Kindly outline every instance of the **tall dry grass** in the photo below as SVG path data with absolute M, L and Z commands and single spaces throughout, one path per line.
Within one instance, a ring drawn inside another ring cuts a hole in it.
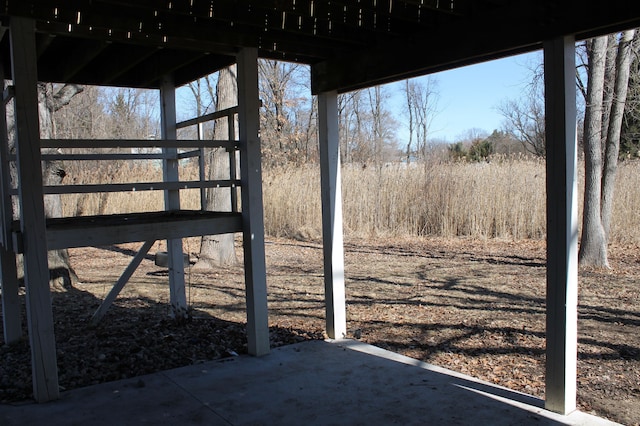
M 134 191 L 132 192 L 96 193 L 86 194 L 66 194 L 62 196 L 63 216 L 71 216 L 107 214 L 159 211 L 163 209 L 164 203 L 164 196 L 162 191 Z M 92 161 L 88 162 L 68 162 L 65 166 L 66 175 L 63 184 L 102 184 L 148 182 L 161 182 L 163 178 L 162 167 L 160 161 L 117 161 L 109 163 Z M 199 190 L 181 190 L 181 203 L 183 209 L 200 209 L 200 203 Z M 183 160 L 180 165 L 180 172 L 181 180 L 198 180 L 198 170 L 193 162 Z
M 342 174 L 344 227 L 346 235 L 375 236 L 399 236 L 424 235 L 526 238 L 539 238 L 544 236 L 544 175 L 542 162 L 503 159 L 498 162 L 486 163 L 446 163 L 403 165 L 386 165 L 380 168 L 370 167 L 364 168 L 350 165 L 343 167 Z M 265 211 L 267 232 L 274 235 L 291 236 L 303 229 L 307 233 L 320 234 L 319 169 L 307 166 L 303 168 L 284 168 L 271 171 L 265 178 Z
M 619 165 L 616 181 L 616 187 L 614 197 L 614 209 L 612 220 L 610 235 L 610 239 L 615 242 L 636 244 L 640 243 L 640 161 L 635 160 L 633 161 L 625 161 Z
M 488 163 L 468 163 L 464 162 L 400 165 L 386 165 L 380 168 L 345 165 L 342 170 L 343 207 L 345 235 L 353 237 L 434 236 L 448 237 L 465 236 L 480 238 L 538 239 L 545 237 L 545 181 L 544 160 L 497 157 Z M 321 235 L 320 174 L 317 165 L 281 167 L 264 171 L 263 182 L 266 233 L 273 236 L 317 238 Z M 640 243 L 640 161 L 627 161 L 619 165 L 611 237 L 612 242 Z M 161 191 L 147 192 L 80 195 L 66 196 L 64 200 L 65 215 L 162 210 L 163 198 Z M 158 165 L 135 163 L 100 171 L 79 168 L 73 178 L 80 183 L 92 182 L 97 178 L 111 182 L 151 181 L 161 180 L 162 173 Z M 199 209 L 200 199 L 197 189 L 181 192 L 182 208 Z M 185 180 L 196 179 L 197 169 L 187 161 L 180 172 Z M 580 167 L 579 182 L 584 174 Z

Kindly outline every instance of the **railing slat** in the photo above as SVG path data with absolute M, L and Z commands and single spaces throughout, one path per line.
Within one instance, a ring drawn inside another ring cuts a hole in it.
M 172 139 L 162 140 L 130 139 L 109 140 L 103 139 L 41 139 L 41 148 L 58 148 L 62 149 L 69 148 L 103 148 L 107 149 L 122 148 L 160 148 L 167 147 L 188 148 L 212 148 L 223 147 L 227 149 L 238 149 L 239 142 L 235 141 L 217 140 L 182 140 Z
M 45 186 L 43 189 L 45 194 L 63 194 L 86 193 L 125 192 L 165 190 L 200 189 L 201 188 L 233 188 L 241 186 L 241 180 L 213 180 L 204 182 L 198 181 L 162 182 L 126 183 L 100 184 L 72 185 L 65 185 Z

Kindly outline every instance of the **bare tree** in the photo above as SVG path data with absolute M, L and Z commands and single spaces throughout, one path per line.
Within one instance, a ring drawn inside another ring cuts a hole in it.
M 416 154 L 424 159 L 429 150 L 429 140 L 431 128 L 433 121 L 437 115 L 437 108 L 439 94 L 436 80 L 432 76 L 425 79 L 421 80 L 406 80 L 404 90 L 406 102 L 406 108 L 408 116 L 409 136 L 405 152 L 408 163 L 414 154 Z M 415 149 L 413 146 L 414 135 L 416 144 Z
M 69 104 L 72 98 L 83 91 L 83 87 L 75 84 L 69 84 L 57 87 L 52 84 L 40 83 L 38 89 L 38 95 L 40 122 L 40 135 L 42 139 L 56 138 L 56 129 L 53 117 L 54 113 Z M 48 251 L 48 259 L 51 283 L 62 288 L 69 287 L 78 280 L 76 275 L 70 263 L 68 252 L 66 249 Z M 66 175 L 64 164 L 60 161 L 45 161 L 43 165 L 43 185 L 60 185 Z M 46 195 L 44 201 L 46 217 L 63 217 L 62 202 L 60 195 Z
M 405 82 L 405 94 L 408 122 L 408 128 L 409 132 L 408 137 L 406 148 L 406 161 L 408 165 L 411 161 L 412 154 L 413 148 L 413 135 L 414 137 L 416 123 L 415 122 L 415 115 L 416 101 L 413 96 L 412 83 L 410 79 L 406 79 Z
M 155 135 L 157 127 L 157 120 L 153 109 L 155 94 L 146 90 L 130 88 L 120 88 L 116 89 L 107 89 L 105 92 L 108 97 L 104 102 L 107 109 L 108 116 L 107 121 L 109 132 L 108 137 L 118 139 L 129 139 L 153 137 Z
M 349 92 L 338 96 L 338 115 L 340 134 L 340 141 L 341 163 L 346 164 L 354 161 L 354 151 L 358 151 L 360 143 L 362 131 L 362 127 L 361 97 L 362 91 L 358 91 Z
M 620 159 L 635 158 L 640 157 L 640 59 L 636 54 L 632 61 L 629 88 L 623 122 L 623 127 L 621 136 Z M 640 38 L 640 31 L 636 31 L 635 38 Z
M 588 77 L 584 129 L 585 176 L 584 206 L 581 243 L 579 253 L 579 261 L 582 266 L 608 267 L 607 246 L 612 210 L 612 204 L 620 141 L 620 135 L 628 88 L 631 62 L 634 50 L 635 30 L 628 30 L 616 37 L 606 36 L 597 38 L 587 42 L 586 49 L 588 60 Z
M 370 147 L 371 156 L 368 160 L 379 166 L 393 156 L 392 152 L 395 147 L 395 135 L 393 131 L 397 126 L 397 123 L 390 113 L 386 106 L 389 95 L 385 87 L 381 86 L 376 86 L 366 90 L 369 110 L 368 111 L 368 144 Z
M 234 243 L 234 234 L 225 234 L 221 235 L 211 235 L 202 237 L 198 262 L 194 265 L 194 269 L 208 269 L 218 266 L 236 264 L 237 260 Z M 234 66 L 220 70 L 213 95 L 215 102 L 215 109 L 219 111 L 235 106 L 238 102 L 238 95 L 236 66 Z M 230 173 L 230 167 L 229 154 L 225 148 L 212 148 L 205 151 L 207 175 L 209 180 L 229 179 Z M 206 190 L 205 209 L 212 211 L 231 211 L 230 188 L 210 188 Z M 228 140 L 230 135 L 227 119 L 220 119 L 215 122 L 213 134 L 213 139 L 220 140 Z M 209 85 L 210 91 L 213 85 Z
M 263 105 L 261 119 L 261 138 L 263 145 L 263 158 L 266 166 L 278 165 L 290 162 L 301 163 L 307 156 L 309 131 L 307 126 L 312 118 L 313 100 L 305 94 L 308 93 L 308 74 L 305 67 L 299 64 L 290 63 L 271 60 L 259 60 L 259 71 L 260 95 Z
M 500 113 L 504 118 L 504 128 L 505 132 L 512 136 L 522 144 L 526 151 L 536 156 L 544 157 L 546 151 L 545 146 L 545 126 L 544 95 L 538 79 L 534 78 L 533 82 L 529 85 L 525 93 L 524 97 L 516 100 L 504 100 L 497 108 Z
M 56 138 L 56 125 L 53 117 L 55 112 L 68 105 L 72 98 L 82 91 L 84 87 L 77 85 L 56 85 L 49 83 L 38 83 L 38 97 L 40 137 L 44 139 Z M 61 288 L 68 288 L 77 281 L 77 277 L 71 266 L 67 250 L 54 250 L 48 252 L 48 260 L 50 273 L 51 285 Z M 60 161 L 44 161 L 43 166 L 43 185 L 59 185 L 66 175 L 64 164 Z M 45 215 L 49 217 L 62 217 L 62 203 L 59 195 L 45 195 L 44 199 Z M 14 112 L 11 103 L 7 109 L 7 118 L 9 141 L 9 150 L 15 153 L 15 122 L 13 116 Z M 17 178 L 17 170 L 12 166 L 11 173 L 11 178 L 15 182 Z M 15 215 L 19 215 L 19 207 L 16 201 L 13 206 Z M 42 154 L 51 154 L 51 150 L 47 150 Z M 19 267 L 19 271 L 23 268 Z
M 76 139 L 85 138 L 90 139 L 101 138 L 105 138 L 109 127 L 106 122 L 107 116 L 106 111 L 102 103 L 104 90 L 95 86 L 85 86 L 82 91 L 72 98 L 68 105 L 55 111 L 53 117 L 55 124 L 56 137 L 67 139 Z

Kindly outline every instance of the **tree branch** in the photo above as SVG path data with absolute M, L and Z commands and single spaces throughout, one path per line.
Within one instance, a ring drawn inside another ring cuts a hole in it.
M 69 104 L 69 103 L 74 96 L 80 93 L 84 90 L 83 86 L 75 84 L 64 84 L 53 96 L 53 110 L 54 112 Z

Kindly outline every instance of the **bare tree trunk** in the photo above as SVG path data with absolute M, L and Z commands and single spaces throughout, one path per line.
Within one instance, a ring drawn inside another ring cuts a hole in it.
M 410 164 L 411 160 L 411 155 L 414 130 L 414 105 L 415 103 L 413 89 L 412 91 L 413 86 L 408 78 L 405 82 L 405 91 L 407 104 L 408 120 L 409 132 L 408 139 L 406 147 L 406 152 L 407 164 Z
M 605 76 L 603 90 L 603 99 L 601 139 L 604 143 L 606 139 L 609 129 L 610 116 L 612 103 L 614 102 L 614 78 L 611 77 L 615 75 L 616 69 L 616 37 L 613 33 L 607 36 L 607 42 L 605 66 Z M 603 152 L 604 154 L 604 144 L 602 144 Z
M 204 270 L 219 266 L 236 264 L 237 260 L 234 243 L 234 234 L 202 236 L 199 259 L 194 268 Z M 235 65 L 229 68 L 220 71 L 216 88 L 216 110 L 222 110 L 237 105 L 238 100 L 237 92 L 236 69 Z M 205 154 L 208 165 L 208 178 L 212 180 L 219 179 L 229 179 L 230 171 L 229 153 L 223 148 L 208 149 Z M 212 211 L 231 211 L 230 188 L 209 188 L 206 194 L 206 209 Z M 214 132 L 214 139 L 221 139 L 225 140 L 229 138 L 229 128 L 226 119 L 216 121 Z
M 630 30 L 622 33 L 619 43 L 615 66 L 615 80 L 613 84 L 613 92 L 606 143 L 606 150 L 602 186 L 601 216 L 606 240 L 609 240 L 615 182 L 619 152 L 621 131 L 629 83 L 632 52 L 632 46 L 635 30 Z
M 77 85 L 65 85 L 54 93 L 54 88 L 52 84 L 39 83 L 39 96 L 40 134 L 41 138 L 46 139 L 55 137 L 55 123 L 53 119 L 53 113 L 69 103 L 74 96 L 82 91 L 82 87 Z M 48 257 L 51 285 L 59 289 L 69 288 L 79 280 L 70 263 L 68 252 L 66 249 L 48 251 Z M 62 161 L 48 161 L 43 163 L 43 185 L 60 185 L 66 175 Z M 62 217 L 62 201 L 60 195 L 45 195 L 44 199 L 45 215 L 49 217 Z
M 585 148 L 585 188 L 582 236 L 579 254 L 580 266 L 603 267 L 608 269 L 607 247 L 610 229 L 615 181 L 619 151 L 621 129 L 628 90 L 631 63 L 632 47 L 635 32 L 631 30 L 622 33 L 618 39 L 617 50 L 608 49 L 608 45 L 616 41 L 615 37 L 601 37 L 593 40 L 587 47 L 589 62 L 584 134 Z
M 601 144 L 606 55 L 607 47 L 607 36 L 594 39 L 590 45 L 587 98 L 586 103 L 584 131 L 585 173 L 584 205 L 581 243 L 579 253 L 579 263 L 584 266 L 608 267 L 605 232 L 602 224 L 601 215 L 602 153 Z
M 39 83 L 38 90 L 40 137 L 44 139 L 55 137 L 55 123 L 53 119 L 53 113 L 68 104 L 74 96 L 83 90 L 82 86 L 74 85 L 64 85 L 55 92 L 52 84 Z M 50 284 L 57 289 L 67 289 L 77 282 L 78 278 L 70 264 L 67 250 L 53 250 L 48 252 L 48 260 L 50 275 Z M 66 174 L 62 162 L 56 161 L 43 162 L 43 185 L 57 185 L 61 183 Z M 45 217 L 62 217 L 62 203 L 59 195 L 45 195 L 44 199 Z M 15 132 L 12 103 L 7 107 L 7 114 L 9 142 L 9 149 L 13 152 L 15 148 Z M 21 254 L 18 258 L 18 272 L 21 279 L 23 272 L 23 262 Z M 15 215 L 20 215 L 18 201 L 14 199 L 13 208 Z M 17 170 L 12 166 L 11 171 L 11 179 L 15 182 L 17 178 Z M 50 150 L 43 153 L 51 153 Z

